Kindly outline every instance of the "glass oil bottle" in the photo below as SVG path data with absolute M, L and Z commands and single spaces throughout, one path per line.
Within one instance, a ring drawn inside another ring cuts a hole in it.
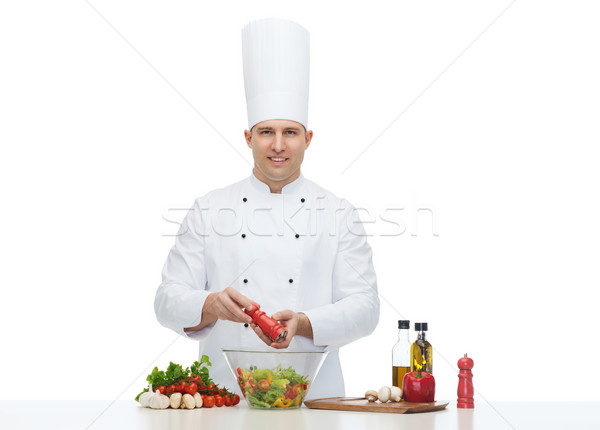
M 411 371 L 417 371 L 419 368 L 429 373 L 432 373 L 432 346 L 426 339 L 426 333 L 428 329 L 427 322 L 415 323 L 415 330 L 417 333 L 417 338 L 411 347 Z
M 411 366 L 410 364 L 411 360 L 411 344 L 409 339 L 410 321 L 408 320 L 398 320 L 398 341 L 394 346 L 392 352 L 392 385 L 402 388 L 403 378 L 406 373 L 410 372 Z

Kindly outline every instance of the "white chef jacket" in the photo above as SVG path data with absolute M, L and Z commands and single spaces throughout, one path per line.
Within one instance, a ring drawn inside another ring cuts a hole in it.
M 232 287 L 259 304 L 268 315 L 286 309 L 304 313 L 311 320 L 313 339 L 297 336 L 292 339 L 290 350 L 329 350 L 328 354 L 308 393 L 309 398 L 345 396 L 344 384 L 338 353 L 339 347 L 371 333 L 376 327 L 379 317 L 379 302 L 371 249 L 366 240 L 365 232 L 354 207 L 301 175 L 297 180 L 283 187 L 281 194 L 271 193 L 268 186 L 252 175 L 246 179 L 198 198 L 184 220 L 163 269 L 162 282 L 156 293 L 155 312 L 161 324 L 185 336 L 199 341 L 200 353 L 208 355 L 212 363 L 210 374 L 215 383 L 230 388 L 237 387 L 236 380 L 224 359 L 221 348 L 272 350 L 243 324 L 220 320 L 196 332 L 184 332 L 183 328 L 197 326 L 201 322 L 203 304 L 209 293 Z

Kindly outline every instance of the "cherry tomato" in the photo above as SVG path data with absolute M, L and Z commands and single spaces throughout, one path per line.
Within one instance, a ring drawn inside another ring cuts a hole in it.
M 193 381 L 190 385 L 186 385 L 185 388 L 185 392 L 188 394 L 192 395 L 192 396 L 198 392 L 198 384 L 197 384 L 194 382 Z
M 155 389 L 157 390 L 162 394 L 166 394 L 167 387 L 162 385 L 160 386 L 159 386 Z
M 240 402 L 240 398 L 238 394 L 234 394 L 233 397 L 233 405 L 236 405 Z
M 262 391 L 266 392 L 269 390 L 270 384 L 268 380 L 266 379 L 262 379 L 258 381 L 256 385 Z
M 175 391 L 183 394 L 185 393 L 186 385 L 185 381 L 183 380 L 181 380 L 180 383 L 175 386 Z
M 215 387 L 214 384 L 209 384 L 206 388 L 207 392 L 212 395 L 216 393 Z
M 215 404 L 215 398 L 212 396 L 205 396 L 205 398 L 203 400 L 203 407 L 210 408 L 212 408 Z
M 292 390 L 294 394 L 294 398 L 295 397 L 303 391 L 303 385 L 299 383 L 297 383 L 292 386 Z
M 226 396 L 224 399 L 224 403 L 226 407 L 232 406 L 233 405 L 233 401 L 232 397 Z
M 224 398 L 218 394 L 214 396 L 215 404 L 215 406 L 220 407 L 222 407 L 224 404 Z
M 200 381 L 201 383 L 201 377 L 198 375 L 194 375 L 196 374 L 192 375 L 189 379 L 193 381 Z
M 292 387 L 288 385 L 284 394 L 285 398 L 288 399 L 294 399 L 296 396 L 293 391 Z
M 176 386 L 173 384 L 172 384 L 168 386 L 166 392 L 167 394 L 174 393 L 175 391 Z

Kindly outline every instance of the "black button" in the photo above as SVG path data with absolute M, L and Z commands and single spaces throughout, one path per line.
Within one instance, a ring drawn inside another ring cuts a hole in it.
M 289 283 L 293 283 L 293 279 L 289 279 Z
M 299 234 L 295 234 L 295 238 L 299 238 L 301 236 Z
M 244 283 L 248 283 L 248 280 L 246 279 L 243 280 Z
M 305 201 L 305 199 L 303 198 L 301 198 L 301 202 L 304 203 Z
M 245 328 L 249 327 L 249 324 L 248 323 L 244 323 L 244 327 L 247 327 Z
M 247 236 L 244 234 L 242 234 L 241 237 L 244 238 Z
M 245 196 L 243 199 L 243 202 L 247 202 L 247 198 Z

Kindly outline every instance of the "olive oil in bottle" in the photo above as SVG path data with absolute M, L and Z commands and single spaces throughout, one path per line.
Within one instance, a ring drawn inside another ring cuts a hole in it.
M 406 373 L 410 372 L 410 363 L 411 355 L 410 351 L 411 345 L 409 339 L 410 321 L 406 320 L 398 320 L 398 341 L 394 346 L 392 352 L 392 385 L 402 388 L 403 378 Z
M 429 373 L 432 373 L 432 346 L 426 339 L 426 333 L 428 329 L 427 322 L 415 323 L 415 331 L 417 331 L 417 340 L 411 345 L 411 372 L 420 369 Z

